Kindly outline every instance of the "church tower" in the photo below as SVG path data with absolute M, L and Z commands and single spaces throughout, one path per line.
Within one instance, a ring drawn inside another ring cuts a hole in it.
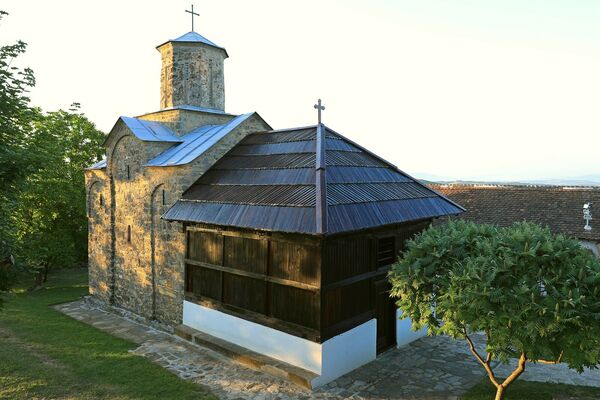
M 224 61 L 228 56 L 225 49 L 217 45 L 195 32 L 191 31 L 178 38 L 165 42 L 157 47 L 162 59 L 161 80 L 161 109 L 165 109 L 180 106 L 190 106 L 224 111 L 225 101 L 224 76 Z

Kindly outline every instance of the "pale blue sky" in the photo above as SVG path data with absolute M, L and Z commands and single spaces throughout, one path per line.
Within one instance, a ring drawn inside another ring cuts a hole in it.
M 228 50 L 230 57 L 226 62 L 226 110 L 233 113 L 257 111 L 276 128 L 313 124 L 316 118 L 312 104 L 321 96 L 327 106 L 323 122 L 412 173 L 426 173 L 458 179 L 523 179 L 556 178 L 600 173 L 600 120 L 598 110 L 600 99 L 600 1 L 590 0 L 395 0 L 347 1 L 205 0 L 194 3 L 201 16 L 196 22 L 197 31 Z M 109 130 L 119 115 L 137 115 L 158 109 L 160 57 L 154 46 L 189 31 L 188 1 L 80 1 L 24 2 L 20 0 L 3 0 L 0 8 L 12 13 L 0 25 L 0 42 L 5 43 L 21 38 L 30 44 L 27 55 L 18 63 L 34 68 L 38 83 L 31 96 L 33 103 L 47 109 L 66 108 L 73 100 L 81 103 L 86 114 L 103 130 Z

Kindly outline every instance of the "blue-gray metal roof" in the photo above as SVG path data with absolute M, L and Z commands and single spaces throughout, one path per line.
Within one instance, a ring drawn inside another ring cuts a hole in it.
M 247 113 L 234 118 L 230 121 L 221 125 L 209 125 L 203 126 L 179 138 L 183 142 L 168 149 L 148 162 L 145 166 L 175 166 L 189 163 L 198 157 L 250 117 L 254 113 Z
M 350 140 L 323 125 L 289 130 L 253 133 L 245 138 L 199 178 L 167 212 L 163 217 L 169 220 L 225 225 L 264 230 L 316 234 L 334 234 L 461 213 L 463 208 L 427 187 L 389 163 Z
M 203 36 L 195 32 L 191 31 L 177 38 L 168 41 L 158 46 L 159 47 L 165 44 L 170 42 L 189 43 L 201 43 L 223 50 L 227 56 L 227 51 L 222 47 L 209 40 Z
M 107 160 L 105 159 L 103 159 L 101 160 L 87 168 L 85 169 L 90 170 L 95 170 L 102 169 L 106 168 L 107 164 Z
M 176 135 L 174 132 L 164 125 L 157 122 L 144 120 L 136 118 L 121 116 L 120 118 L 137 138 L 143 141 L 181 142 L 183 142 L 183 138 Z

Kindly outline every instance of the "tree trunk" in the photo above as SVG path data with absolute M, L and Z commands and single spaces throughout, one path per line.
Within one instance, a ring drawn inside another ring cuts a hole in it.
M 49 264 L 47 263 L 44 264 L 43 273 L 43 282 L 46 283 L 48 278 L 49 269 Z
M 501 385 L 500 384 L 497 388 L 496 397 L 495 395 L 495 400 L 501 400 L 504 398 L 504 394 L 505 388 Z
M 37 271 L 34 276 L 34 285 L 32 289 L 30 290 L 34 290 L 42 286 L 43 280 L 43 276 L 41 272 L 42 271 Z

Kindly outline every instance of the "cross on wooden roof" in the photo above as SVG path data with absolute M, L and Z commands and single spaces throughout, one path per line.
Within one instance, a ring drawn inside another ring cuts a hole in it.
M 314 108 L 318 110 L 318 123 L 321 124 L 321 114 L 322 110 L 325 110 L 325 108 L 322 104 L 321 98 L 320 100 L 319 98 L 317 104 L 314 105 Z
M 186 10 L 184 11 L 191 14 L 192 24 L 192 33 L 194 30 L 194 16 L 199 16 L 199 14 L 194 12 L 194 6 L 192 3 L 191 8 L 191 12 L 190 10 Z

